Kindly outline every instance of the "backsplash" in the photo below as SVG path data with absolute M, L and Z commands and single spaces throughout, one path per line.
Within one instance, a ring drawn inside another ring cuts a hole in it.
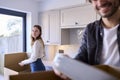
M 70 44 L 66 45 L 63 45 L 57 46 L 57 53 L 59 49 L 62 50 L 64 50 L 64 54 L 68 54 L 70 57 L 74 58 L 78 53 L 78 52 L 80 45 L 83 34 L 85 28 L 71 28 L 70 30 L 69 28 L 70 34 Z
M 72 58 L 74 58 L 78 52 L 79 48 L 80 45 L 60 45 L 62 46 L 57 46 L 57 51 L 56 52 L 57 54 L 59 50 L 64 50 L 64 54 L 66 54 Z
M 45 60 L 47 60 L 52 61 L 57 53 L 59 53 L 59 50 L 63 50 L 64 54 L 66 54 L 72 58 L 74 58 L 78 53 L 78 52 L 80 45 L 81 40 L 84 30 L 84 28 L 74 28 L 70 29 L 65 29 L 68 30 L 69 30 L 70 36 L 70 43 L 66 45 L 46 45 L 46 55 Z
M 83 37 L 84 28 L 77 28 L 73 29 L 70 29 L 70 45 L 77 45 L 75 44 L 79 45 L 81 43 L 82 35 Z

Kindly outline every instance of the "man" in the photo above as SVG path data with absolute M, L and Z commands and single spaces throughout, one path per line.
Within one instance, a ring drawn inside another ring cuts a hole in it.
M 80 51 L 79 49 L 79 54 L 77 55 L 75 59 L 82 61 L 91 65 L 104 64 L 112 65 L 116 66 L 120 66 L 120 12 L 119 8 L 120 4 L 120 0 L 89 0 L 89 3 L 90 1 L 97 12 L 101 17 L 101 19 L 92 23 L 88 24 L 88 25 L 83 36 L 83 40 L 81 44 Z
M 92 4 L 96 11 L 101 17 L 101 19 L 92 23 L 88 24 L 85 31 L 83 35 L 83 37 L 79 51 L 78 55 L 74 58 L 77 60 L 82 61 L 88 64 L 93 65 L 105 64 L 107 65 L 120 66 L 120 12 L 119 8 L 120 4 L 120 0 L 90 0 L 88 1 Z M 61 76 L 61 77 L 66 78 L 66 76 L 62 75 L 62 77 L 60 72 L 55 71 L 56 73 L 57 74 Z

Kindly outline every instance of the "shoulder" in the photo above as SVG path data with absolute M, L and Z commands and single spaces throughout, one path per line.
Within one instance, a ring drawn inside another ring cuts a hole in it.
M 35 41 L 34 44 L 35 45 L 39 45 L 43 44 L 42 40 L 40 39 L 39 39 Z
M 37 40 L 33 43 L 36 44 L 41 43 L 39 42 L 41 41 Z
M 97 30 L 100 26 L 101 20 L 96 20 L 96 21 L 89 23 L 86 27 L 86 31 L 91 32 L 93 32 Z
M 41 44 L 39 40 L 36 40 L 33 45 L 32 48 L 36 48 L 40 47 Z
M 36 45 L 40 45 L 41 44 L 39 40 L 36 40 L 34 43 L 34 47 Z
M 43 42 L 40 40 L 41 39 L 37 40 L 33 43 L 36 44 L 41 44 Z

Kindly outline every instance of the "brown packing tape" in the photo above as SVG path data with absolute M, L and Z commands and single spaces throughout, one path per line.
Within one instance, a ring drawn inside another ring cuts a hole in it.
M 10 80 L 64 80 L 62 79 L 56 75 L 55 75 L 54 71 L 38 71 L 40 72 L 29 73 L 25 73 L 17 75 L 12 75 L 10 76 Z

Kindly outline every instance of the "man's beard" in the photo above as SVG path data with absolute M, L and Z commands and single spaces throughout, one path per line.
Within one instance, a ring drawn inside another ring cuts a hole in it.
M 120 3 L 119 5 L 118 3 L 115 7 L 112 3 L 108 2 L 110 3 L 106 3 L 101 6 L 101 7 L 110 6 L 111 7 L 111 11 L 104 15 L 99 12 L 100 9 L 101 8 L 96 6 L 96 10 L 98 14 L 102 17 L 107 18 L 112 16 L 116 13 L 119 8 Z

